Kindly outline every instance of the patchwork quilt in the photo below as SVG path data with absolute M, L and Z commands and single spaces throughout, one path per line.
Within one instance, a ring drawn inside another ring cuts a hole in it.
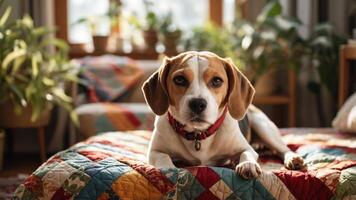
M 79 66 L 81 70 L 80 76 L 81 76 L 83 84 L 87 93 L 88 99 L 91 102 L 100 102 L 117 101 L 121 97 L 125 95 L 134 85 L 138 83 L 143 76 L 143 71 L 137 65 L 135 61 L 129 58 L 111 55 L 105 55 L 101 56 L 90 56 L 78 59 L 72 61 Z
M 14 195 L 14 199 L 152 199 L 303 199 L 356 199 L 356 135 L 341 133 L 331 129 L 281 129 L 284 141 L 294 150 L 304 157 L 308 167 L 307 171 L 292 171 L 284 169 L 281 160 L 273 156 L 261 156 L 260 162 L 263 172 L 261 176 L 256 179 L 248 180 L 242 178 L 232 170 L 227 168 L 203 166 L 183 168 L 156 168 L 146 163 L 146 152 L 151 133 L 146 131 L 118 132 L 105 133 L 91 138 L 53 156 L 41 166 L 18 187 Z

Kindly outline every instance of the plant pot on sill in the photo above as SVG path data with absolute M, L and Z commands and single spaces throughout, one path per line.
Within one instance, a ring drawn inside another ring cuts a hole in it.
M 175 31 L 173 32 L 168 32 L 163 34 L 162 39 L 162 43 L 164 44 L 165 48 L 165 53 L 168 54 L 176 54 L 177 52 L 177 46 L 181 37 L 181 32 L 179 31 Z
M 107 36 L 92 36 L 93 43 L 94 49 L 97 52 L 105 52 L 107 49 L 108 41 L 109 37 Z
M 143 36 L 147 49 L 149 49 L 151 51 L 155 51 L 155 48 L 158 41 L 158 36 L 157 31 L 153 30 L 148 30 L 143 32 Z
M 7 101 L 1 104 L 0 105 L 0 127 L 3 128 L 30 128 L 43 127 L 47 125 L 49 123 L 51 115 L 52 106 L 48 106 L 46 110 L 42 112 L 41 116 L 39 116 L 37 120 L 33 122 L 31 120 L 32 111 L 32 107 L 28 106 L 22 109 L 22 113 L 18 115 L 15 114 L 14 109 L 13 103 L 11 101 Z

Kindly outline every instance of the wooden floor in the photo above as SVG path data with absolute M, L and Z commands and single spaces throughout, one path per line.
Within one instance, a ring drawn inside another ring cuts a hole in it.
M 15 154 L 11 156 L 7 155 L 4 156 L 4 160 L 2 168 L 2 170 L 0 170 L 0 177 L 11 177 L 15 176 L 19 174 L 30 174 L 41 164 L 39 155 L 33 154 Z

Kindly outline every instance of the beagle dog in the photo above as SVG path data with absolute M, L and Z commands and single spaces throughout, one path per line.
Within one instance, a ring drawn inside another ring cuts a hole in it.
M 201 165 L 224 166 L 233 164 L 237 173 L 247 179 L 256 177 L 261 174 L 261 169 L 257 161 L 258 155 L 249 143 L 251 138 L 250 126 L 265 146 L 277 152 L 284 160 L 285 167 L 289 169 L 299 169 L 304 165 L 302 157 L 291 151 L 283 142 L 276 126 L 264 113 L 251 104 L 254 94 L 254 88 L 248 80 L 237 68 L 230 59 L 222 58 L 211 52 L 203 52 L 189 51 L 170 58 L 165 58 L 161 66 L 144 84 L 142 89 L 147 103 L 156 115 L 155 126 L 148 150 L 148 162 L 157 167 L 175 167 L 176 163 L 182 162 L 194 166 Z

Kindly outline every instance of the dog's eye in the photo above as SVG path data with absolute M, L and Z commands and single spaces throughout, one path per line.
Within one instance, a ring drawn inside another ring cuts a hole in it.
M 179 86 L 183 87 L 188 86 L 188 82 L 186 78 L 185 77 L 180 75 L 180 76 L 173 77 L 175 78 L 173 80 L 176 85 Z
M 223 82 L 224 81 L 220 78 L 218 77 L 214 77 L 212 78 L 210 83 L 212 87 L 217 88 L 221 86 Z

